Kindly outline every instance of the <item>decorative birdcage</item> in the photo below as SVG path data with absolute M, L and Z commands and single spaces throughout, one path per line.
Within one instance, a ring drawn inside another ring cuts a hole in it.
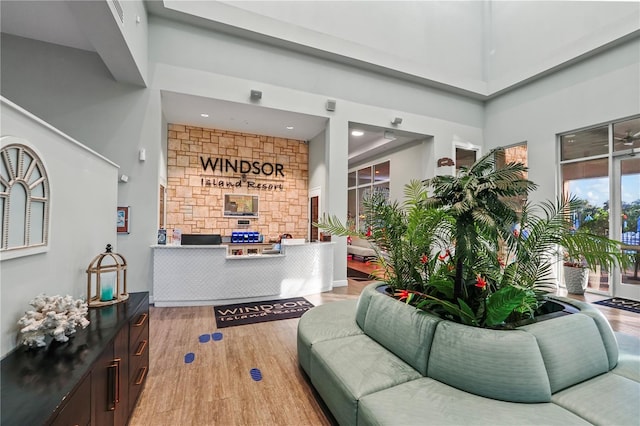
M 112 252 L 112 247 L 110 243 L 106 247 L 105 252 L 98 255 L 93 259 L 87 269 L 87 302 L 90 307 L 97 307 L 110 305 L 128 300 L 129 296 L 127 292 L 126 277 L 127 262 L 123 256 L 117 253 Z

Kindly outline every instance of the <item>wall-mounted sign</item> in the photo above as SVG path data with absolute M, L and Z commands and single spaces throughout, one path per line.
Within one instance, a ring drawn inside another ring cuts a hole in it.
M 267 176 L 272 177 L 285 177 L 284 172 L 284 165 L 280 163 L 276 163 L 244 160 L 219 158 L 214 158 L 213 162 L 211 157 L 206 159 L 201 156 L 200 159 L 202 167 L 205 173 L 210 168 L 212 172 L 250 174 Z
M 205 187 L 226 188 L 243 188 L 259 190 L 278 191 L 284 190 L 284 185 L 281 183 L 260 183 L 253 180 L 237 179 L 225 179 L 212 176 L 201 175 L 201 186 Z
M 454 166 L 454 162 L 451 158 L 445 157 L 438 159 L 437 164 L 438 167 L 447 166 Z

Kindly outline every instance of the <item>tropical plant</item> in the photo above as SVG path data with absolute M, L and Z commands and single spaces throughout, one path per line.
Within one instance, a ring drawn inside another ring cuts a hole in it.
M 372 192 L 363 201 L 368 234 L 357 235 L 370 240 L 377 251 L 378 278 L 386 283 L 396 297 L 417 307 L 462 323 L 483 327 L 498 327 L 533 317 L 549 292 L 556 288 L 552 268 L 558 261 L 558 247 L 575 257 L 580 256 L 587 264 L 626 265 L 631 260 L 619 250 L 619 242 L 588 232 L 573 232 L 570 213 L 580 204 L 576 198 L 562 199 L 537 205 L 521 202 L 537 185 L 523 177 L 528 168 L 515 162 L 496 168 L 496 150 L 492 150 L 469 168 L 462 168 L 457 176 L 439 176 L 423 181 L 413 180 L 405 186 L 403 203 L 389 202 L 383 194 Z M 336 235 L 353 235 L 353 230 L 342 224 L 338 217 L 325 217 L 317 226 Z

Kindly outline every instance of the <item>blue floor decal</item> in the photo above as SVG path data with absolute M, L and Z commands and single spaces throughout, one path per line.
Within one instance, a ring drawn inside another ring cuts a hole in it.
M 193 353 L 187 353 L 184 358 L 184 362 L 187 364 L 191 363 L 193 362 L 195 358 L 195 354 Z
M 199 341 L 200 343 L 204 343 L 209 342 L 210 338 L 210 335 L 208 334 L 204 334 L 199 336 Z
M 222 340 L 223 336 L 223 334 L 219 332 L 216 332 L 212 334 L 212 337 L 214 341 L 218 341 Z
M 253 380 L 256 381 L 261 381 L 262 379 L 262 375 L 260 370 L 256 368 L 254 368 L 250 370 L 250 374 Z

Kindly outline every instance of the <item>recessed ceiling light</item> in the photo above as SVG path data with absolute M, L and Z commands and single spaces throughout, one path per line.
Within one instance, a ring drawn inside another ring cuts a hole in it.
M 359 130 L 353 130 L 351 133 L 351 135 L 356 136 L 361 136 L 365 133 L 363 131 Z
M 294 128 L 294 126 L 286 126 L 286 129 L 289 130 L 293 130 Z
M 200 116 L 204 118 L 208 118 L 209 116 L 209 114 L 205 113 L 201 113 Z

